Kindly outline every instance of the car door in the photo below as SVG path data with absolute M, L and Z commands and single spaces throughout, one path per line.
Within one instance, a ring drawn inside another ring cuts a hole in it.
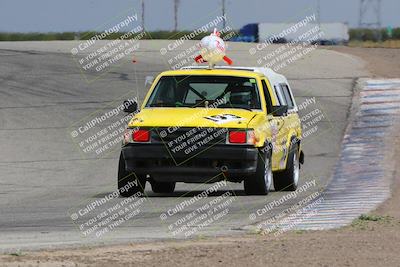
M 281 133 L 285 124 L 285 118 L 280 116 L 273 116 L 271 112 L 273 105 L 277 106 L 281 105 L 285 105 L 285 102 L 281 102 L 280 97 L 276 93 L 275 89 L 268 90 L 267 81 L 262 78 L 262 82 L 264 93 L 267 109 L 268 127 L 270 127 L 272 134 L 272 138 L 271 142 L 273 147 L 272 160 L 272 167 L 273 171 L 278 171 L 282 169 L 280 166 L 281 164 L 282 158 L 285 159 L 285 144 L 286 140 L 285 135 Z M 274 99 L 274 101 L 271 100 Z
M 276 139 L 276 145 L 275 143 L 276 150 L 275 154 L 276 154 L 275 166 L 276 170 L 284 170 L 286 166 L 286 158 L 288 154 L 288 144 L 290 140 L 288 140 L 291 124 L 291 120 L 290 113 L 292 108 L 292 102 L 287 98 L 281 85 L 282 84 L 275 84 L 274 87 L 274 91 L 278 99 L 279 105 L 284 106 L 288 106 L 288 113 L 283 116 L 277 117 L 278 125 L 278 135 Z
M 288 111 L 287 116 L 284 117 L 284 127 L 282 127 L 279 134 L 282 134 L 281 140 L 285 142 L 285 144 L 282 144 L 282 148 L 284 151 L 284 157 L 280 163 L 280 168 L 286 168 L 285 160 L 291 147 L 293 137 L 297 137 L 297 130 L 300 126 L 299 124 L 300 122 L 295 101 L 288 84 L 286 83 L 281 83 L 275 87 L 282 99 L 288 107 Z

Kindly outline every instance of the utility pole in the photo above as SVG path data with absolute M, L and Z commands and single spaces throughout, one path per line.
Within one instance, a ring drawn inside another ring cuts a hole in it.
M 146 30 L 145 29 L 145 5 L 144 0 L 141 0 L 141 15 L 142 31 Z
M 226 1 L 224 0 L 222 0 L 222 8 L 223 24 L 223 29 L 227 28 L 226 27 L 226 21 L 225 17 L 226 13 Z
M 359 28 L 366 28 L 375 29 L 378 41 L 381 41 L 382 36 L 381 35 L 381 5 L 382 1 L 380 0 L 360 0 L 359 23 Z
M 174 31 L 176 32 L 178 29 L 178 12 L 179 0 L 174 0 Z
M 321 29 L 321 11 L 320 4 L 320 0 L 317 0 L 317 21 L 319 29 L 320 31 Z

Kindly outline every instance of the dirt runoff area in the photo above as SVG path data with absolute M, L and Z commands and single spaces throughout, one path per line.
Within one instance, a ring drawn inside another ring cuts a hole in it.
M 353 47 L 339 46 L 337 47 L 329 47 L 329 49 L 334 50 L 339 52 L 353 55 L 362 58 L 367 64 L 367 68 L 371 74 L 371 77 L 394 78 L 400 78 L 400 49 L 388 48 L 369 48 Z
M 182 241 L 172 241 L 87 248 L 15 253 L 11 255 L 0 255 L 0 266 L 152 266 L 270 266 L 274 265 L 281 266 L 400 266 L 400 168 L 394 175 L 392 197 L 375 211 L 357 220 L 351 225 L 337 230 L 321 231 L 297 231 L 287 232 L 277 236 L 270 234 L 265 235 L 255 234 L 238 237 L 210 238 Z M 400 78 L 400 49 L 330 47 L 330 49 L 364 58 L 372 77 Z M 400 143 L 398 134 L 396 134 L 398 154 L 400 154 Z

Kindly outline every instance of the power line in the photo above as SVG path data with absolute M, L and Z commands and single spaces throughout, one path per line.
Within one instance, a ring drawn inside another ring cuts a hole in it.
M 382 25 L 381 22 L 381 8 L 382 0 L 360 0 L 359 22 L 359 28 L 368 28 L 375 29 L 377 34 L 377 39 L 381 41 L 381 34 L 380 30 Z

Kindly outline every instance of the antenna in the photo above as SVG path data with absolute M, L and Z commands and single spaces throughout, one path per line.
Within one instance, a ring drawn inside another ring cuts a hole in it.
M 380 28 L 381 30 L 381 6 L 382 0 L 360 0 L 360 5 L 359 24 L 359 28 L 366 28 L 375 29 L 376 31 L 377 38 L 380 42 L 382 38 Z

